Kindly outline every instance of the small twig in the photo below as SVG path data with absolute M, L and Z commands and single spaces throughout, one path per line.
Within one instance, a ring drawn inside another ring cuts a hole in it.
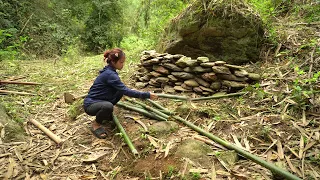
M 311 75 L 314 62 L 314 58 L 313 57 L 316 47 L 314 47 L 311 53 L 310 60 L 310 66 L 308 74 L 308 77 L 311 78 Z

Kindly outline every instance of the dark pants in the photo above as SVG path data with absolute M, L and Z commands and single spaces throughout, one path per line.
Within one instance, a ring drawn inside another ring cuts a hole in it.
M 114 99 L 113 99 L 110 101 L 103 101 L 97 102 L 92 104 L 86 108 L 85 107 L 85 111 L 88 115 L 95 116 L 96 116 L 96 122 L 102 125 L 103 121 L 112 121 L 113 106 L 122 98 L 123 94 L 119 92 L 118 91 L 115 95 Z

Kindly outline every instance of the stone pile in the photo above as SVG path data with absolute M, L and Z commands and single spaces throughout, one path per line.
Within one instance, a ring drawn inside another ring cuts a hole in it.
M 165 92 L 169 93 L 180 92 L 194 92 L 205 95 L 209 95 L 223 88 L 241 89 L 245 87 L 249 84 L 260 79 L 260 75 L 255 73 L 250 73 L 246 71 L 244 67 L 235 65 L 228 64 L 223 61 L 210 61 L 210 59 L 206 57 L 199 57 L 195 59 L 179 54 L 172 55 L 167 53 L 163 53 L 161 54 L 154 51 L 144 51 L 141 57 L 138 71 L 135 76 L 136 84 L 135 84 L 137 88 L 143 88 L 147 86 L 151 86 L 159 88 L 163 88 Z

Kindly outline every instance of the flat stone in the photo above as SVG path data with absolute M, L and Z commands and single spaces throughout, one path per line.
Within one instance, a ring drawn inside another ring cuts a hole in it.
M 146 82 L 150 80 L 151 79 L 150 75 L 146 75 L 138 79 L 141 81 Z
M 215 61 L 215 65 L 220 66 L 224 65 L 225 64 L 227 63 L 224 61 Z
M 180 145 L 177 149 L 175 155 L 176 156 L 182 158 L 188 158 L 194 162 L 205 166 L 210 165 L 211 165 L 210 159 L 207 154 L 212 153 L 213 153 L 213 151 L 210 146 L 200 141 L 192 139 L 189 139 L 182 141 Z
M 155 123 L 148 127 L 150 134 L 154 135 L 156 137 L 163 137 L 168 135 L 172 133 L 177 131 L 179 127 L 177 123 L 173 121 L 163 121 Z
M 167 74 L 165 75 L 170 74 L 169 70 L 161 66 L 157 65 L 153 65 L 153 70 L 162 74 Z
M 154 77 L 159 77 L 163 75 L 157 72 L 153 71 L 149 73 L 151 74 L 149 75 L 152 75 Z
M 212 89 L 201 86 L 198 86 L 204 91 L 205 91 L 213 93 L 214 91 Z
M 257 81 L 261 79 L 261 76 L 259 74 L 253 73 L 248 73 L 248 78 L 252 80 Z
M 231 69 L 238 69 L 236 70 L 244 69 L 244 67 L 235 65 L 227 64 L 225 64 L 223 65 Z
M 194 75 L 186 72 L 172 72 L 171 74 L 175 76 L 176 77 L 183 79 L 190 79 L 194 78 Z
M 243 82 L 249 79 L 245 77 L 238 77 L 232 74 L 219 74 L 217 75 L 219 79 L 234 81 Z
M 178 72 L 183 71 L 183 69 L 174 64 L 170 63 L 164 63 L 163 66 L 168 69 Z
M 186 90 L 191 91 L 192 89 L 192 87 L 187 85 L 188 84 L 183 83 L 182 85 L 181 83 L 181 87 Z
M 194 79 L 201 85 L 205 87 L 210 87 L 210 84 L 201 78 L 195 77 Z
M 187 66 L 189 67 L 193 67 L 198 65 L 198 64 L 197 60 L 189 60 L 185 61 Z
M 229 70 L 230 69 L 224 66 L 213 66 L 212 68 L 213 72 L 221 74 L 231 74 L 231 71 Z
M 190 79 L 185 81 L 184 80 L 184 84 L 185 84 L 191 87 L 198 87 L 199 85 L 199 83 L 194 79 Z
M 192 67 L 186 67 L 182 70 L 185 72 L 191 73 L 192 71 Z
M 174 57 L 174 55 L 168 54 L 164 56 L 164 59 L 167 59 L 172 60 Z
M 203 91 L 200 87 L 195 87 L 194 86 L 193 91 L 200 93 L 204 92 Z
M 215 62 L 207 62 L 205 63 L 201 63 L 200 66 L 205 67 L 211 68 L 216 65 Z
M 210 88 L 213 90 L 219 90 L 220 89 L 222 85 L 221 82 L 217 82 L 219 81 L 211 83 Z
M 191 91 L 183 88 L 184 87 L 178 86 L 174 86 L 174 90 L 178 91 L 179 92 L 189 92 Z
M 180 86 L 184 83 L 182 82 L 175 82 L 174 84 L 178 86 Z
M 222 83 L 222 85 L 229 87 L 236 88 L 243 88 L 247 86 L 249 84 L 233 81 L 223 80 Z
M 244 70 L 236 70 L 234 71 L 234 75 L 235 75 L 239 77 L 244 77 L 248 76 L 248 72 Z
M 227 165 L 230 168 L 232 168 L 239 159 L 239 157 L 237 153 L 233 150 L 231 151 L 224 151 L 216 153 L 216 156 L 219 160 L 224 162 L 226 166 Z
M 157 58 L 152 58 L 154 59 L 147 60 L 143 62 L 142 63 L 143 66 L 151 66 L 155 64 L 159 64 L 160 60 Z
M 206 68 L 199 66 L 194 67 L 192 68 L 192 72 L 199 73 L 212 72 L 212 69 L 210 68 Z
M 208 57 L 199 57 L 198 56 L 197 61 L 199 64 L 209 62 L 210 61 Z
M 169 80 L 172 82 L 177 82 L 178 80 L 175 76 L 171 75 L 168 75 Z
M 210 82 L 216 81 L 218 79 L 215 73 L 211 72 L 212 73 L 205 73 L 200 76 L 205 80 L 205 81 Z
M 178 64 L 178 66 L 183 68 L 187 67 L 187 65 L 186 61 L 191 60 L 191 57 L 188 57 L 184 56 L 180 58 L 176 63 L 177 66 Z
M 136 82 L 135 84 L 135 88 L 136 87 L 139 89 L 145 88 L 148 84 L 149 83 L 140 82 Z
M 165 83 L 169 82 L 169 78 L 165 77 L 157 77 L 155 80 L 156 82 L 161 83 Z
M 164 92 L 171 94 L 176 92 L 175 91 L 173 87 L 166 85 L 164 87 Z

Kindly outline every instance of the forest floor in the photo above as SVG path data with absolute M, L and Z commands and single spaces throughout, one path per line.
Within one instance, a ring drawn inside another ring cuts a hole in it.
M 140 156 L 133 156 L 118 130 L 111 125 L 107 125 L 108 137 L 102 140 L 93 136 L 89 129 L 94 117 L 89 116 L 78 109 L 81 100 L 71 105 L 64 102 L 63 92 L 68 92 L 76 96 L 86 94 L 99 70 L 103 67 L 101 56 L 72 59 L 1 62 L 0 79 L 16 77 L 23 81 L 43 83 L 36 86 L 6 85 L 0 87 L 7 90 L 23 91 L 38 94 L 34 96 L 2 95 L 0 97 L 11 117 L 22 124 L 25 134 L 24 138 L 16 139 L 14 131 L 6 131 L 7 124 L 1 124 L 0 165 L 0 177 L 10 179 L 137 179 L 277 179 L 279 175 L 273 175 L 269 170 L 226 149 L 179 122 L 163 123 L 118 107 L 115 113 L 138 151 Z M 262 81 L 243 90 L 247 94 L 238 97 L 192 102 L 177 101 L 159 98 L 157 102 L 178 115 L 211 133 L 294 174 L 303 179 L 320 179 L 320 143 L 320 126 L 319 93 L 308 94 L 306 79 L 313 79 L 309 72 L 319 72 L 319 45 L 304 47 L 300 35 L 308 30 L 319 33 L 316 29 L 299 24 L 300 30 L 289 31 L 286 42 L 281 44 L 279 49 L 266 50 L 265 58 L 260 62 L 246 66 L 262 74 Z M 31 118 L 38 121 L 63 140 L 62 144 L 58 145 L 30 122 Z M 120 75 L 129 87 L 134 88 L 134 83 L 131 78 L 137 65 L 129 61 Z M 320 90 L 317 78 L 311 90 Z M 197 94 L 178 94 L 194 98 Z M 86 161 L 97 156 L 101 158 L 91 162 Z M 147 92 L 159 89 L 140 89 Z M 145 130 L 141 124 L 145 124 L 149 131 Z M 159 130 L 149 130 L 155 127 Z M 313 63 L 310 69 L 309 63 Z

